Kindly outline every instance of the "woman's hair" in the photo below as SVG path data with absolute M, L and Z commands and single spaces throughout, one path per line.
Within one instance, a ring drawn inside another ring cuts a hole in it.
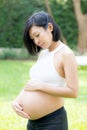
M 30 37 L 29 35 L 29 31 L 31 27 L 35 25 L 35 26 L 39 26 L 45 28 L 43 29 L 47 29 L 48 25 L 48 23 L 51 23 L 53 25 L 53 29 L 52 33 L 53 37 L 53 41 L 58 41 L 60 38 L 60 30 L 57 25 L 49 14 L 43 11 L 41 11 L 36 13 L 35 13 L 30 17 L 29 18 L 26 22 L 26 25 L 25 26 L 23 38 L 25 46 L 30 54 L 33 55 L 37 54 L 41 49 L 41 47 L 37 46 Z

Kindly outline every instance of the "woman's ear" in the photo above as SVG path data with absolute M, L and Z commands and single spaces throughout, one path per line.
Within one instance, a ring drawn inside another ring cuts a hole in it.
M 48 28 L 52 33 L 53 29 L 53 25 L 50 23 L 48 23 Z

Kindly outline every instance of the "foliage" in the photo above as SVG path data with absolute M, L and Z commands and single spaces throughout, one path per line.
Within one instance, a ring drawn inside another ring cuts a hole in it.
M 1 67 L 0 74 L 0 109 L 0 130 L 26 130 L 26 128 L 27 120 L 24 119 L 16 115 L 14 111 L 12 109 L 11 104 L 12 102 L 21 90 L 25 84 L 28 79 L 29 79 L 28 72 L 30 68 L 34 63 L 33 61 L 12 61 L 7 60 L 3 61 L 1 59 L 0 64 L 0 69 Z M 84 72 L 84 70 L 79 70 L 78 74 L 79 76 L 79 83 L 80 85 L 79 90 L 79 94 L 77 99 L 65 99 L 65 107 L 67 111 L 68 117 L 69 126 L 69 130 L 87 130 L 87 93 L 86 89 L 87 79 L 87 68 Z
M 33 1 L 25 0 L 0 0 L 0 47 L 4 47 L 17 48 L 23 47 L 23 41 L 22 39 L 25 22 L 28 17 L 35 11 L 44 10 L 46 11 L 46 9 L 44 1 L 38 0 L 31 0 Z M 52 10 L 53 15 L 55 20 L 60 27 L 64 35 L 67 40 L 69 45 L 71 48 L 75 48 L 76 44 L 77 44 L 77 40 L 78 30 L 77 24 L 75 16 L 74 11 L 72 0 L 55 0 L 50 0 L 49 3 Z M 81 6 L 83 13 L 86 13 L 87 11 L 87 3 L 85 0 L 81 0 Z
M 37 1 L 32 0 L 34 1 L 25 0 L 27 1 L 23 0 L 11 0 L 13 1 L 7 0 L 9 1 L 5 0 L 0 0 L 0 11 L 1 9 L 0 14 L 0 47 L 13 47 L 17 48 L 19 47 L 23 47 L 23 43 L 22 39 L 24 26 L 25 22 L 28 17 L 33 11 L 42 9 L 43 11 L 43 7 L 40 2 L 41 1 Z
M 53 14 L 55 17 L 55 19 L 58 24 L 59 26 L 60 24 L 60 27 L 64 35 L 64 36 L 66 39 L 68 43 L 68 44 L 71 48 L 75 50 L 77 44 L 78 28 L 76 19 L 74 11 L 73 1 L 71 0 L 61 0 L 63 1 L 59 0 L 55 0 L 57 1 L 51 0 L 52 1 L 51 6 Z M 83 1 L 85 2 L 81 2 L 81 6 L 84 10 L 86 14 L 87 4 L 87 2 Z M 84 5 L 85 3 L 85 7 Z M 54 7 L 55 5 L 55 9 Z
M 0 51 L 1 49 L 0 54 L 0 59 L 6 59 L 4 60 L 8 59 L 12 59 L 17 60 L 15 59 L 22 60 L 33 59 L 31 58 L 35 59 L 38 57 L 36 56 L 31 56 L 27 51 L 25 48 L 1 48 Z

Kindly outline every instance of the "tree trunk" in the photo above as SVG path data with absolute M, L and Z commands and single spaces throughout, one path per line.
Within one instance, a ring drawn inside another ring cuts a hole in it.
M 80 3 L 81 5 L 80 1 L 81 2 L 80 0 L 73 0 L 75 13 L 77 22 L 78 24 L 78 41 L 77 48 L 80 54 L 84 54 L 87 50 L 87 14 L 83 14 L 81 10 Z
M 54 18 L 52 14 L 52 13 L 48 0 L 45 0 L 45 5 L 47 9 L 48 12 L 53 19 L 54 19 Z M 66 45 L 67 43 L 67 42 L 61 30 L 60 29 L 61 33 L 61 39 Z

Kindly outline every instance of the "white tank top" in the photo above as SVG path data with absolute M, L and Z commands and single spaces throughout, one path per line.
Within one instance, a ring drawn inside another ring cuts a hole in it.
M 59 87 L 64 87 L 65 85 L 65 78 L 61 77 L 56 70 L 54 66 L 54 61 L 53 63 L 54 59 L 54 54 L 66 45 L 62 44 L 60 44 L 56 49 L 50 52 L 49 51 L 48 49 L 42 51 L 43 54 L 42 54 L 41 58 L 39 58 L 32 68 L 30 70 L 30 78 L 33 79 L 38 80 L 42 82 L 55 85 Z

